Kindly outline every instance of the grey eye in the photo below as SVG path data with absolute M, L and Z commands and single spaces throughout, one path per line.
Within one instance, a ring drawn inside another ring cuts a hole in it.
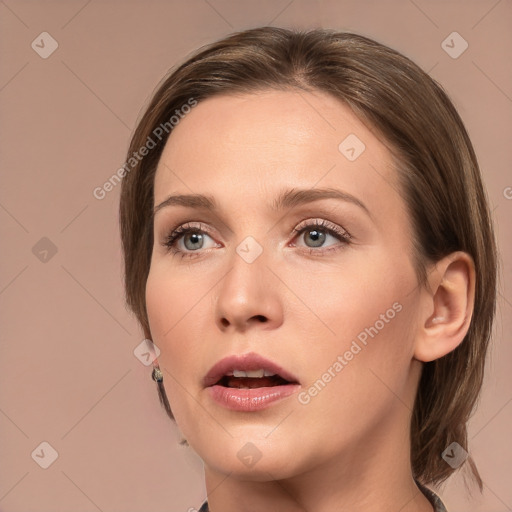
M 308 237 L 312 240 L 312 244 L 311 247 L 321 247 L 324 242 L 326 238 L 326 234 L 321 232 L 320 230 L 314 229 L 309 229 L 304 232 L 304 239 L 305 241 Z

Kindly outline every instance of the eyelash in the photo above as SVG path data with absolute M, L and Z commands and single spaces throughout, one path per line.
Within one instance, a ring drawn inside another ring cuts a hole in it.
M 298 236 L 309 230 L 312 231 L 317 229 L 333 236 L 342 242 L 342 246 L 329 246 L 325 248 L 319 248 L 319 249 L 303 247 L 302 250 L 306 250 L 309 254 L 320 255 L 330 252 L 342 249 L 345 245 L 349 244 L 352 237 L 347 231 L 327 221 L 315 219 L 314 221 L 308 220 L 303 222 L 297 227 L 292 230 Z M 183 236 L 189 233 L 209 234 L 209 230 L 201 224 L 198 226 L 193 226 L 188 223 L 177 227 L 167 236 L 162 244 L 170 252 L 174 254 L 181 254 L 181 258 L 187 258 L 199 256 L 202 251 L 194 251 L 188 252 L 180 250 L 176 246 L 176 242 Z

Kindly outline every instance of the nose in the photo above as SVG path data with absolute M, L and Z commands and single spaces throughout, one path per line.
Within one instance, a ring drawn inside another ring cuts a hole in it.
M 244 332 L 250 329 L 259 329 L 268 330 L 278 328 L 283 322 L 283 307 L 281 299 L 279 281 L 269 269 L 265 258 L 261 254 L 253 263 L 248 263 L 235 252 L 231 262 L 231 267 L 219 284 L 216 299 L 215 310 L 216 323 L 221 331 L 230 331 Z

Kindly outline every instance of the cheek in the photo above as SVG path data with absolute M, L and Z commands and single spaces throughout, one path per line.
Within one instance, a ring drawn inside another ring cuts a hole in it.
M 146 284 L 146 306 L 154 344 L 162 343 L 164 334 L 173 326 L 174 314 L 176 311 L 175 290 L 173 290 L 172 281 L 166 279 L 165 273 L 155 270 L 152 265 Z
M 290 268 L 286 275 L 281 271 L 282 278 L 293 286 L 294 293 L 300 300 L 296 303 L 300 307 L 302 303 L 307 306 L 306 314 L 299 315 L 295 310 L 290 313 L 292 323 L 302 323 L 300 331 L 312 332 L 324 337 L 323 345 L 343 347 L 345 343 L 376 323 L 379 332 L 391 332 L 389 326 L 396 328 L 401 324 L 394 319 L 399 317 L 396 310 L 401 309 L 417 285 L 414 270 L 407 257 L 394 254 L 384 248 L 380 250 L 370 247 L 348 251 L 339 259 L 343 262 L 331 268 L 321 264 L 314 268 L 309 268 L 303 273 L 307 278 L 297 279 L 296 269 Z
M 409 377 L 413 345 L 411 313 L 414 309 L 414 300 L 409 297 L 394 301 L 395 295 L 382 296 L 383 301 L 371 300 L 360 301 L 360 310 L 351 307 L 351 317 L 343 318 L 343 309 L 331 312 L 331 326 L 335 326 L 337 335 L 318 340 L 317 346 L 307 349 L 311 369 L 308 373 L 308 381 L 301 396 L 301 430 L 316 432 L 318 437 L 331 438 L 331 444 L 325 447 L 325 456 L 329 456 L 329 449 L 334 445 L 350 445 L 363 438 L 385 436 L 391 418 L 406 411 L 404 404 L 409 402 L 410 392 L 410 382 Z
M 179 425 L 184 424 L 184 419 L 188 418 L 186 399 L 188 395 L 183 392 L 183 387 L 190 388 L 191 376 L 186 369 L 194 367 L 193 357 L 201 349 L 193 344 L 202 338 L 186 327 L 193 325 L 188 316 L 198 307 L 197 299 L 193 293 L 184 292 L 187 288 L 175 275 L 171 277 L 165 267 L 156 265 L 150 271 L 146 285 L 146 305 L 152 340 L 161 351 L 157 361 L 164 374 L 164 387 L 174 416 Z
M 194 305 L 198 303 L 203 292 L 190 279 L 190 273 L 187 278 L 167 262 L 165 258 L 158 258 L 152 262 L 146 285 L 146 305 L 153 336 L 158 337 L 166 343 L 173 338 L 173 333 L 179 328 L 182 321 L 187 321 L 186 316 L 192 312 Z
M 146 305 L 153 342 L 157 345 L 161 352 L 159 359 L 159 363 L 181 382 L 189 382 L 193 378 L 190 369 L 200 366 L 208 355 L 205 351 L 206 334 L 212 332 L 212 315 L 209 309 L 211 302 L 209 293 L 218 279 L 218 274 L 211 276 L 199 272 L 194 278 L 189 271 L 181 273 L 162 260 L 153 265 L 150 271 L 146 285 Z
M 319 408 L 328 407 L 327 401 L 331 399 L 346 401 L 349 405 L 354 394 L 371 402 L 375 387 L 385 392 L 385 386 L 379 381 L 379 377 L 393 389 L 405 385 L 414 347 L 414 316 L 418 300 L 416 276 L 410 262 L 382 256 L 382 258 L 345 260 L 346 266 L 329 275 L 315 274 L 316 288 L 308 285 L 299 286 L 297 293 L 310 308 L 311 312 L 304 316 L 296 315 L 294 322 L 301 323 L 299 331 L 311 341 L 306 343 L 303 336 L 302 350 L 296 353 L 302 368 L 308 368 L 308 384 L 313 384 L 319 379 L 329 381 L 328 387 L 330 391 L 322 391 L 325 401 Z M 326 374 L 329 370 L 337 376 L 330 380 Z M 339 363 L 338 355 L 342 358 L 342 370 Z
M 158 265 L 150 270 L 146 286 L 146 304 L 149 322 L 154 343 L 158 346 L 161 351 L 159 362 L 169 369 L 174 371 L 169 363 L 176 360 L 172 355 L 182 347 L 191 346 L 187 343 L 178 342 L 182 335 L 183 326 L 187 324 L 187 316 L 193 309 L 197 301 L 195 294 L 182 283 L 176 275 L 172 276 L 164 267 Z

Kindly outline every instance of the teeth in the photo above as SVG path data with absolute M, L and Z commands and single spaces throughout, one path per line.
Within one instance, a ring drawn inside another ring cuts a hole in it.
M 242 377 L 257 378 L 268 377 L 276 375 L 275 373 L 262 369 L 250 371 L 246 371 L 238 370 L 234 369 L 232 373 L 233 377 Z

